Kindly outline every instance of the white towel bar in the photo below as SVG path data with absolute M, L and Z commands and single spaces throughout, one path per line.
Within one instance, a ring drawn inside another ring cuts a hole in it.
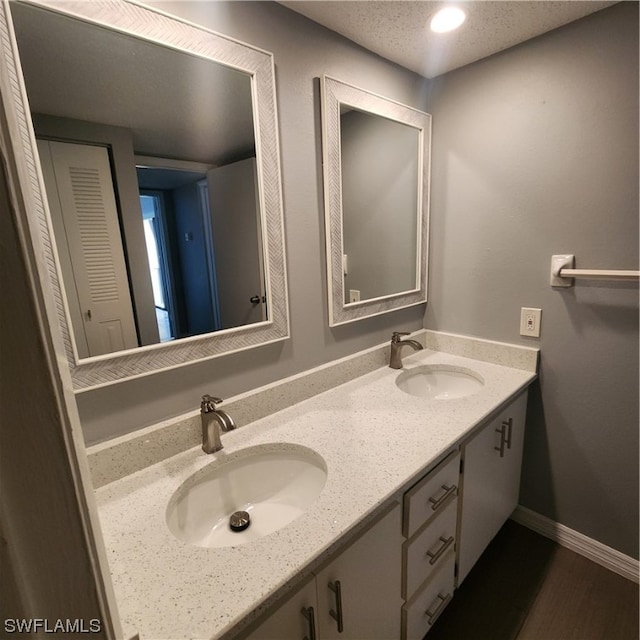
M 630 280 L 636 280 L 640 279 L 640 271 L 610 270 L 597 270 L 575 269 L 561 269 L 559 274 L 561 278 L 569 277 L 578 278 L 601 279 Z
M 605 270 L 575 269 L 575 256 L 571 254 L 552 255 L 550 284 L 554 287 L 570 287 L 574 285 L 573 278 L 598 279 L 618 280 L 627 281 L 640 281 L 640 271 L 630 270 Z

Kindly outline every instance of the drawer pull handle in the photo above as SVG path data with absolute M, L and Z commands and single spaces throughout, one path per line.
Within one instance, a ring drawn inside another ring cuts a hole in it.
M 308 622 L 309 628 L 309 635 L 305 636 L 303 640 L 316 640 L 315 621 L 314 608 L 312 606 L 305 608 L 304 606 L 301 611 L 301 612 Z
M 343 614 L 341 590 L 341 582 L 337 580 L 334 582 L 329 582 L 328 585 L 329 589 L 334 592 L 336 601 L 336 610 L 331 609 L 329 612 L 330 616 L 336 620 L 338 633 L 343 633 Z
M 457 485 L 448 486 L 443 483 L 442 488 L 445 492 L 438 498 L 430 497 L 429 501 L 431 504 L 431 508 L 434 512 L 441 507 L 450 495 L 455 495 L 457 489 Z
M 436 608 L 432 613 L 428 608 L 424 614 L 429 618 L 428 623 L 429 625 L 433 625 L 439 616 L 452 598 L 452 594 L 448 594 L 445 596 L 439 593 L 437 597 L 438 601 Z
M 445 552 L 454 542 L 454 537 L 445 538 L 440 535 L 439 539 L 443 544 L 439 547 L 437 551 L 427 551 L 426 554 L 430 559 L 429 562 L 430 565 L 435 565 L 435 564 Z

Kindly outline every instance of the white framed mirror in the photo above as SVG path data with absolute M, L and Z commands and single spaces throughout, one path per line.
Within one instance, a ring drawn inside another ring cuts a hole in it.
M 329 324 L 335 326 L 426 302 L 427 286 L 431 115 L 324 75 L 321 84 L 323 157 Z
M 2 136 L 5 155 L 17 166 L 21 195 L 28 212 L 32 239 L 41 258 L 40 272 L 44 287 L 51 289 L 76 392 L 285 339 L 289 331 L 279 147 L 273 60 L 272 54 L 147 7 L 124 0 L 89 2 L 78 0 L 15 0 L 2 3 L 0 11 L 0 86 L 6 126 Z

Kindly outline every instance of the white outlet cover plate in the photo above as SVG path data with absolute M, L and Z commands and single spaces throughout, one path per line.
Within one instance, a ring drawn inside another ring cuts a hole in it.
M 520 330 L 520 334 L 529 337 L 540 337 L 541 316 L 542 310 L 538 308 L 525 308 L 521 308 Z

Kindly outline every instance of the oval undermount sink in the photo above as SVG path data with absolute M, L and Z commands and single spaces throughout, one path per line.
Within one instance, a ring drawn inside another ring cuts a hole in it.
M 225 456 L 200 470 L 187 479 L 173 494 L 166 509 L 166 521 L 169 529 L 176 537 L 189 544 L 200 547 L 224 547 L 244 544 L 280 529 L 302 515 L 321 493 L 327 479 L 327 467 L 322 457 L 312 450 L 299 445 L 280 443 L 272 445 L 260 445 L 243 449 Z M 238 512 L 246 512 L 238 518 Z M 244 529 L 235 531 L 240 525 Z
M 396 377 L 396 384 L 400 390 L 408 394 L 425 398 L 443 400 L 461 398 L 478 392 L 484 386 L 484 381 L 480 375 L 469 369 L 444 365 L 423 365 L 404 370 Z

